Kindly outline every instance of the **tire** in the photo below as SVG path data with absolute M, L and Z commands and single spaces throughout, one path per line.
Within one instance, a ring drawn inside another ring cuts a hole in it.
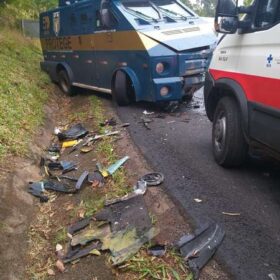
M 69 96 L 73 96 L 74 94 L 73 90 L 73 86 L 71 85 L 69 77 L 66 71 L 64 70 L 60 70 L 58 74 L 58 82 L 60 87 L 63 92 Z
M 113 99 L 119 106 L 126 106 L 132 103 L 134 99 L 134 92 L 132 84 L 127 74 L 122 71 L 117 71 L 117 72 L 114 79 L 112 91 Z
M 235 99 L 231 97 L 223 97 L 218 103 L 214 115 L 213 125 L 212 132 L 212 143 L 214 158 L 218 164 L 224 167 L 229 167 L 240 166 L 244 161 L 247 155 L 248 151 L 248 144 L 247 144 L 243 134 L 241 122 L 241 113 L 238 105 Z

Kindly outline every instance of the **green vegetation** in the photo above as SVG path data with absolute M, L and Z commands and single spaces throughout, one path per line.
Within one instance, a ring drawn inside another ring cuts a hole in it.
M 41 12 L 57 6 L 58 0 L 5 0 L 7 1 L 0 2 L 0 23 L 3 24 L 15 25 L 17 20 L 20 19 L 29 19 L 33 18 L 35 19 L 39 17 L 39 13 Z
M 18 20 L 24 18 L 38 18 L 40 11 L 53 7 L 57 4 L 57 0 L 8 0 L 0 2 L 0 100 L 0 162 L 7 155 L 26 155 L 28 144 L 36 127 L 42 123 L 43 115 L 43 106 L 47 99 L 47 95 L 49 80 L 45 74 L 41 72 L 39 63 L 42 59 L 41 52 L 38 41 L 36 41 L 23 37 L 17 29 Z
M 40 49 L 38 43 L 25 38 L 19 33 L 8 28 L 0 29 L 0 122 L 0 159 L 9 154 L 16 155 L 23 155 L 27 153 L 28 144 L 35 128 L 42 122 L 43 116 L 43 105 L 46 101 L 47 97 L 47 88 L 49 81 L 46 75 L 41 72 L 39 63 L 41 59 Z

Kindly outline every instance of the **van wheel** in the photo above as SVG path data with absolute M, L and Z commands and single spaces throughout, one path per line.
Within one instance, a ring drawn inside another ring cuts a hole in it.
M 248 150 L 248 146 L 245 140 L 242 129 L 241 120 L 241 115 L 239 107 L 237 103 L 233 98 L 229 97 L 224 97 L 219 101 L 215 111 L 213 123 L 212 136 L 212 142 L 214 157 L 218 164 L 224 167 L 229 167 L 238 166 L 242 164 L 245 159 L 247 155 Z
M 117 71 L 113 83 L 112 91 L 113 99 L 119 106 L 126 106 L 132 103 L 134 99 L 134 92 L 131 80 L 130 79 L 127 74 L 122 71 Z
M 64 93 L 70 96 L 73 96 L 73 86 L 71 85 L 69 77 L 66 71 L 64 70 L 60 70 L 58 74 L 58 82 L 61 89 Z

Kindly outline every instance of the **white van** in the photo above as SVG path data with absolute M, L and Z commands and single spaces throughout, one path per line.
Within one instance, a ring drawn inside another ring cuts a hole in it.
M 280 152 L 280 0 L 254 0 L 250 7 L 238 7 L 238 1 L 228 0 L 219 0 L 216 10 L 215 25 L 216 31 L 225 34 L 221 39 L 215 51 L 207 74 L 204 92 L 207 117 L 213 122 L 212 141 L 214 157 L 218 164 L 226 167 L 240 165 L 246 156 L 249 146 L 253 144 L 261 145 L 278 157 Z

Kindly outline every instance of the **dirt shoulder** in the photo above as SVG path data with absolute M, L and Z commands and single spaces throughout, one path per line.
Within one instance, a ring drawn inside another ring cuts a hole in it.
M 58 92 L 45 109 L 46 113 L 45 126 L 40 129 L 30 148 L 30 158 L 26 159 L 18 158 L 10 160 L 9 166 L 3 166 L 11 172 L 1 171 L 1 209 L 0 213 L 2 222 L 0 233 L 2 239 L 0 253 L 1 263 L 0 274 L 6 279 L 79 279 L 87 280 L 100 279 L 159 279 L 192 279 L 180 256 L 171 248 L 163 258 L 155 258 L 147 255 L 147 251 L 145 246 L 129 261 L 120 269 L 113 269 L 108 260 L 109 253 L 98 256 L 90 255 L 73 264 L 68 264 L 64 273 L 60 273 L 55 266 L 57 258 L 55 251 L 56 244 L 60 244 L 65 248 L 68 242 L 66 227 L 80 219 L 94 214 L 103 207 L 105 199 L 119 197 L 131 192 L 133 186 L 142 175 L 152 171 L 161 171 L 151 169 L 137 148 L 133 143 L 126 129 L 118 126 L 109 129 L 117 129 L 121 132 L 119 136 L 109 138 L 94 145 L 93 151 L 83 154 L 76 151 L 70 154 L 65 150 L 62 154 L 61 159 L 75 161 L 78 165 L 78 170 L 71 172 L 71 176 L 79 177 L 84 170 L 94 172 L 97 161 L 106 166 L 125 156 L 130 156 L 129 160 L 113 177 L 106 179 L 106 185 L 101 188 L 85 187 L 77 194 L 49 194 L 50 200 L 46 203 L 41 203 L 26 192 L 28 182 L 42 179 L 39 168 L 40 156 L 55 138 L 52 133 L 55 126 L 62 126 L 82 122 L 90 132 L 100 132 L 99 122 L 114 117 L 117 123 L 121 124 L 109 100 L 86 94 L 81 94 L 69 99 Z M 192 232 L 186 217 L 164 191 L 161 187 L 149 188 L 144 196 L 144 200 L 154 224 L 159 228 L 160 232 L 153 241 L 160 244 L 164 244 L 172 248 L 174 244 L 182 235 Z M 212 260 L 202 273 L 201 279 L 228 279 L 219 266 Z

